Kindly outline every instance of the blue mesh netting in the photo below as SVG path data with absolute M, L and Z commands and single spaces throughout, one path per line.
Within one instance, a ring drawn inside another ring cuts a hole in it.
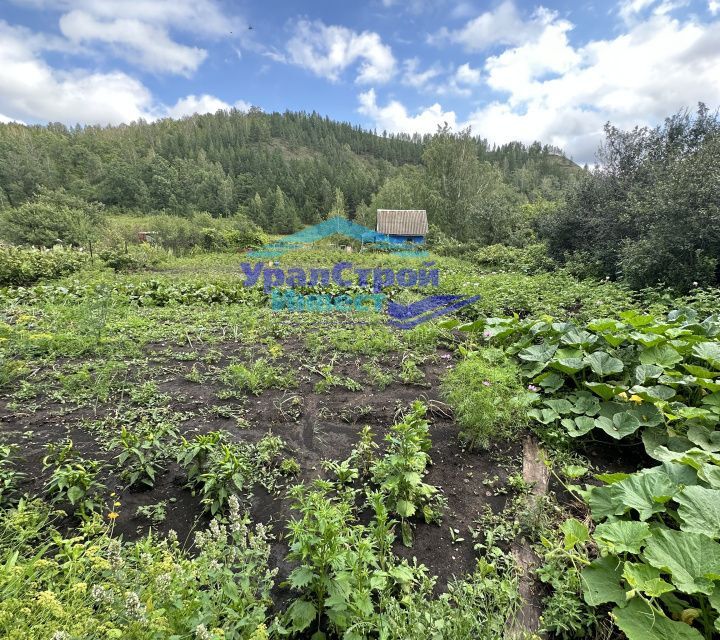
M 287 236 L 276 242 L 266 245 L 259 249 L 248 253 L 252 257 L 275 257 L 313 243 L 321 239 L 337 234 L 368 244 L 381 249 L 387 249 L 399 253 L 411 243 L 404 243 L 398 244 L 397 240 L 342 217 L 332 217 L 327 220 Z M 419 252 L 409 252 L 415 255 Z

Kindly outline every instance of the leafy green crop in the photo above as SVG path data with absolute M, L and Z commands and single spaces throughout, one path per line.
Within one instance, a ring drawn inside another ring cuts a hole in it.
M 517 318 L 491 318 L 460 327 L 467 331 L 481 332 L 490 342 L 501 344 L 519 360 L 534 406 L 529 415 L 549 431 L 555 430 L 574 439 L 596 429 L 618 440 L 642 430 L 649 439 L 653 433 L 656 439 L 667 433 L 688 438 L 708 437 L 703 430 L 713 430 L 720 419 L 720 322 L 714 315 L 701 322 L 692 310 L 672 311 L 664 321 L 631 310 L 620 314 L 622 320 L 604 319 L 591 321 L 583 327 L 549 318 L 522 321 Z

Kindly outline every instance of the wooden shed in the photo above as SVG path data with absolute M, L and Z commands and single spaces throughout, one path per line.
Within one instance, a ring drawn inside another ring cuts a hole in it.
M 423 244 L 428 231 L 428 226 L 426 210 L 399 210 L 377 209 L 377 224 L 376 228 L 377 232 L 389 236 L 391 242 L 400 243 L 408 243 Z

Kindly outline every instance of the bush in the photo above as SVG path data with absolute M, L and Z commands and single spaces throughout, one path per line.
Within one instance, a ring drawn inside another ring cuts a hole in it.
M 87 256 L 84 252 L 68 249 L 56 248 L 52 250 L 45 250 L 30 248 L 4 247 L 0 245 L 0 286 L 26 286 L 34 283 L 42 279 L 60 278 L 76 271 L 85 263 Z
M 112 249 L 107 249 L 101 252 L 100 256 L 107 266 L 113 269 L 117 272 L 124 272 L 144 270 L 154 268 L 161 264 L 167 259 L 167 255 L 166 251 L 160 248 L 144 243 L 144 244 L 123 249 L 116 248 Z
M 443 392 L 455 412 L 462 430 L 461 437 L 472 447 L 488 448 L 492 439 L 505 440 L 514 437 L 527 423 L 527 401 L 521 381 L 520 370 L 499 349 L 488 348 L 471 352 L 449 373 L 443 382 Z
M 140 232 L 153 232 L 156 239 L 154 243 L 177 254 L 184 254 L 194 249 L 200 249 L 208 251 L 227 251 L 261 247 L 267 240 L 266 234 L 245 216 L 239 213 L 230 218 L 214 219 L 207 213 L 196 213 L 188 217 L 183 217 L 164 214 L 139 218 L 131 218 L 119 217 L 112 220 L 114 230 L 110 235 L 111 245 L 126 244 L 138 244 Z
M 44 190 L 19 207 L 6 210 L 2 217 L 2 233 L 6 240 L 15 244 L 45 247 L 51 247 L 57 244 L 65 244 L 73 246 L 81 246 L 93 241 L 104 222 L 103 209 L 101 204 L 88 202 L 80 198 L 68 195 L 62 190 L 56 192 Z
M 547 254 L 545 244 L 535 244 L 520 248 L 499 244 L 483 247 L 469 256 L 471 261 L 480 266 L 483 270 L 503 272 L 519 272 L 531 274 L 552 270 L 555 263 Z

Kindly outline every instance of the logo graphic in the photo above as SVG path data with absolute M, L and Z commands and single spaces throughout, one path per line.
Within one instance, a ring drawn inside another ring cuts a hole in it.
M 350 220 L 337 216 L 284 237 L 280 240 L 248 253 L 249 257 L 257 258 L 278 257 L 289 252 L 311 244 L 319 240 L 335 235 L 341 235 L 353 240 L 379 248 L 390 251 L 395 255 L 426 256 L 428 251 L 421 250 L 413 243 L 402 241 L 389 235 L 378 232 Z
M 479 295 L 468 298 L 456 295 L 431 295 L 419 301 L 406 305 L 402 305 L 389 300 L 387 312 L 390 317 L 389 325 L 403 329 L 410 329 L 433 318 L 445 315 L 475 302 L 480 299 Z
M 271 261 L 267 266 L 264 262 L 255 263 L 243 262 L 240 266 L 246 278 L 243 284 L 247 287 L 262 285 L 264 292 L 270 294 L 271 309 L 275 311 L 284 310 L 295 312 L 358 312 L 381 311 L 387 301 L 388 325 L 401 329 L 410 329 L 422 323 L 465 307 L 479 300 L 480 296 L 465 297 L 458 295 L 431 295 L 421 300 L 405 305 L 390 300 L 382 291 L 391 287 L 408 287 L 439 286 L 439 269 L 431 268 L 434 262 L 424 262 L 418 269 L 357 268 L 350 262 L 340 262 L 329 268 L 325 267 L 305 269 L 299 267 L 283 268 Z M 335 217 L 285 237 L 278 241 L 246 254 L 253 258 L 269 258 L 278 257 L 333 235 L 341 235 L 371 247 L 387 251 L 393 256 L 416 257 L 428 256 L 428 252 L 418 248 L 418 244 L 378 232 L 341 217 Z M 372 295 L 359 293 L 334 295 L 324 293 L 301 293 L 307 288 L 332 284 L 340 287 L 372 291 Z

